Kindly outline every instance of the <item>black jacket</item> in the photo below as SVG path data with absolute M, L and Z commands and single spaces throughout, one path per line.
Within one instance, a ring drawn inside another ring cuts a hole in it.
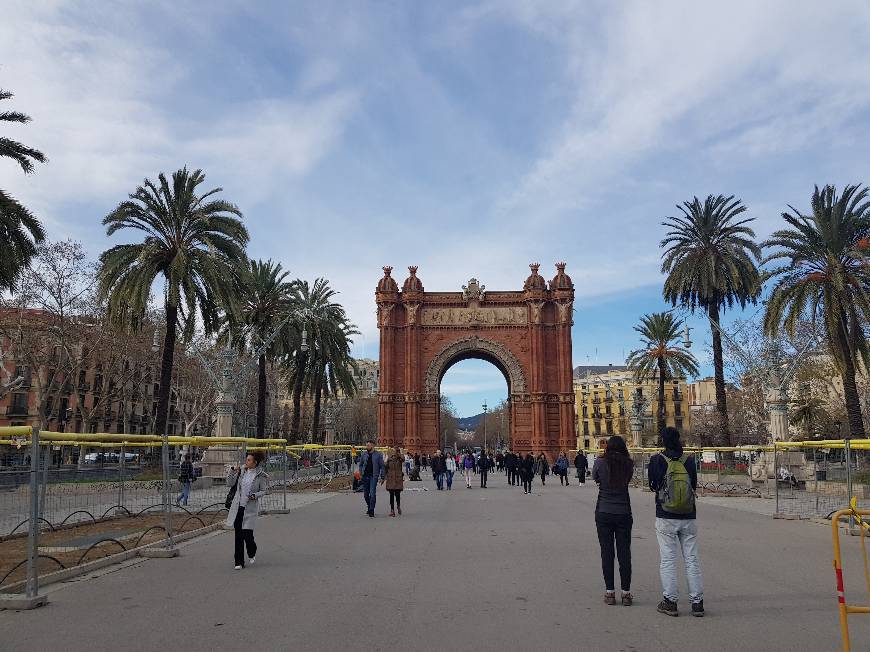
M 446 468 L 443 458 L 439 456 L 435 457 L 433 456 L 430 461 L 431 468 L 433 474 L 437 475 L 445 472 Z
M 194 477 L 194 471 L 192 463 L 188 460 L 182 462 L 180 469 L 179 478 L 179 482 L 187 482 L 191 481 Z
M 588 461 L 585 455 L 578 453 L 574 460 L 574 464 L 577 469 L 581 469 L 584 474 L 588 468 Z
M 478 469 L 482 472 L 489 472 L 491 465 L 491 458 L 482 453 L 478 460 Z
M 534 473 L 535 461 L 533 457 L 527 456 L 521 460 L 520 465 L 520 470 L 530 478 L 532 477 Z
M 518 463 L 518 459 L 515 453 L 507 453 L 504 458 L 504 463 L 507 468 L 512 470 L 516 468 Z
M 696 518 L 696 509 L 688 514 L 676 514 L 663 511 L 657 492 L 664 484 L 668 463 L 665 456 L 671 459 L 677 459 L 682 455 L 682 451 L 667 449 L 662 453 L 654 455 L 650 460 L 648 471 L 648 481 L 650 489 L 655 493 L 656 513 L 657 518 L 684 520 Z M 689 455 L 686 461 L 685 466 L 690 478 L 692 488 L 697 490 L 697 470 L 694 456 Z

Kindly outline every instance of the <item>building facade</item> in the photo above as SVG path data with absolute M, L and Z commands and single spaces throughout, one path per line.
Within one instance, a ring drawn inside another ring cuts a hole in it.
M 655 426 L 658 403 L 658 377 L 651 377 L 638 382 L 633 372 L 624 366 L 602 366 L 578 366 L 574 371 L 575 405 L 578 423 L 578 447 L 595 447 L 598 439 L 616 435 L 625 437 L 630 446 L 632 437 L 631 418 L 635 397 L 642 401 L 642 436 L 646 440 L 656 437 Z M 665 382 L 665 415 L 666 425 L 676 427 L 682 431 L 688 431 L 691 424 L 691 417 L 689 413 L 685 378 L 676 378 Z

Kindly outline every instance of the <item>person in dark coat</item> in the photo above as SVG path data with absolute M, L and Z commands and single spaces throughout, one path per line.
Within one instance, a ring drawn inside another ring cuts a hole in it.
M 521 479 L 525 494 L 531 494 L 532 481 L 534 477 L 535 469 L 535 459 L 530 451 L 522 460 L 519 466 Z
M 542 485 L 546 485 L 546 477 L 550 472 L 550 467 L 546 455 L 542 452 L 539 456 L 536 462 L 535 467 L 535 473 L 539 474 L 542 481 Z
M 430 460 L 433 477 L 435 481 L 437 490 L 443 490 L 443 484 L 444 474 L 446 467 L 439 451 L 436 451 Z
M 509 449 L 505 456 L 505 461 L 504 461 L 507 473 L 508 481 L 509 485 L 512 486 L 519 483 L 517 473 L 518 459 L 516 453 Z
M 631 532 L 633 523 L 628 486 L 632 478 L 634 465 L 623 438 L 619 436 L 613 436 L 608 440 L 604 455 L 595 460 L 592 475 L 593 479 L 599 486 L 599 496 L 596 504 L 595 519 L 601 553 L 602 567 L 605 584 L 605 604 L 616 605 L 614 577 L 614 542 L 616 555 L 618 559 L 622 594 L 621 601 L 624 606 L 630 606 L 633 600 L 630 588 L 632 571 L 631 558 Z
M 186 453 L 181 464 L 180 471 L 178 479 L 181 485 L 182 489 L 175 502 L 180 505 L 188 505 L 191 487 L 191 484 L 195 478 L 194 469 L 191 460 L 190 454 Z
M 578 452 L 574 459 L 574 465 L 577 471 L 577 477 L 581 487 L 585 485 L 585 481 L 588 468 L 588 461 L 583 451 L 578 451 Z
M 487 481 L 488 475 L 491 465 L 491 459 L 486 450 L 482 450 L 478 462 L 480 473 L 480 488 L 487 488 Z

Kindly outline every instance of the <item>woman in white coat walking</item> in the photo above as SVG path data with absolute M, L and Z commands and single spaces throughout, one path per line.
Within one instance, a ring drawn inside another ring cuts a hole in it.
M 249 563 L 254 564 L 257 550 L 253 532 L 259 511 L 258 502 L 268 491 L 268 476 L 261 464 L 264 458 L 263 452 L 255 451 L 247 454 L 241 475 L 236 467 L 231 468 L 227 477 L 227 487 L 236 486 L 235 494 L 230 507 L 226 523 L 235 529 L 235 569 L 239 570 L 245 567 L 244 553 L 246 548 Z

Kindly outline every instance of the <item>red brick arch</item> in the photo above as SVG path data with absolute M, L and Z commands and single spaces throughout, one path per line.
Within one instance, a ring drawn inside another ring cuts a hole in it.
M 556 276 L 548 284 L 538 273 L 539 265 L 531 264 L 532 273 L 526 280 L 522 290 L 490 292 L 473 278 L 460 292 L 425 292 L 413 266 L 400 291 L 391 274 L 392 268 L 386 266 L 376 291 L 380 337 L 379 444 L 400 445 L 415 451 L 431 451 L 439 447 L 439 391 L 444 373 L 456 362 L 470 357 L 490 361 L 506 376 L 511 412 L 511 447 L 521 451 L 546 452 L 551 455 L 576 447 L 571 342 L 574 289 L 563 262 L 558 264 Z

